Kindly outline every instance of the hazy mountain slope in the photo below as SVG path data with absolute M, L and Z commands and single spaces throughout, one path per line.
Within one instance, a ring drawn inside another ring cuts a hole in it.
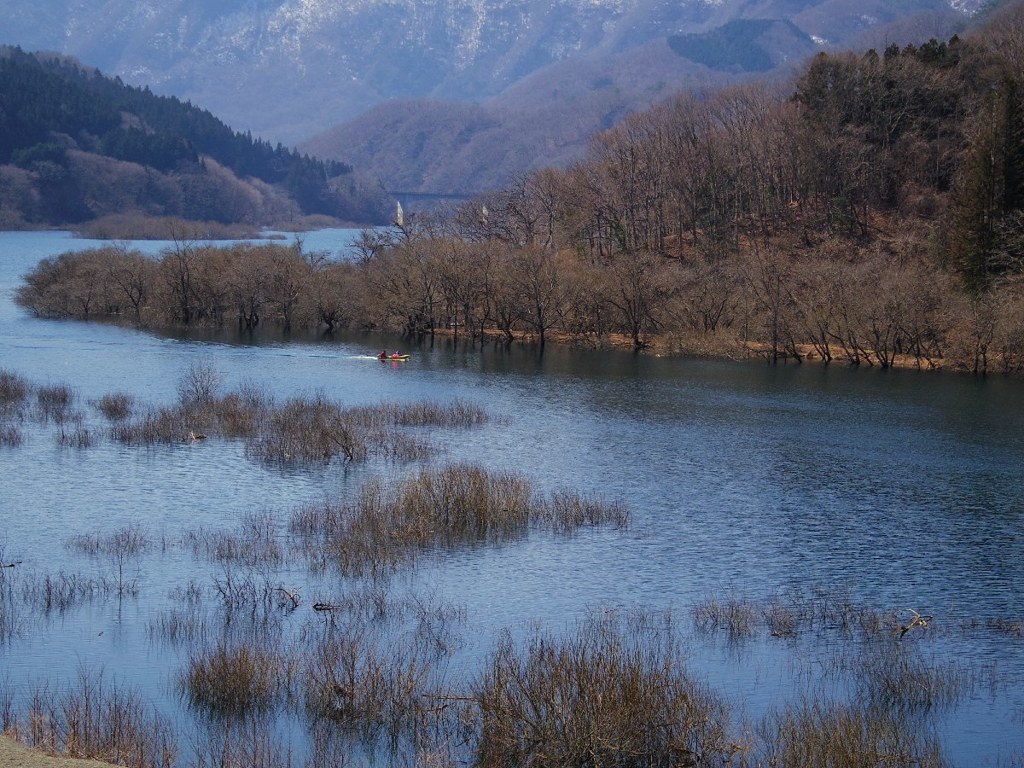
M 630 110 L 641 108 L 681 87 L 701 87 L 753 76 L 774 75 L 821 48 L 838 48 L 867 36 L 920 40 L 962 24 L 979 0 L 703 0 L 161 0 L 0 0 L 0 42 L 71 54 L 126 81 L 189 100 L 215 112 L 235 129 L 291 144 L 315 135 L 303 148 L 367 168 L 390 186 L 412 184 L 417 190 L 441 183 L 449 190 L 470 191 L 496 183 L 533 165 L 563 162 L 576 154 L 587 136 Z M 484 112 L 448 108 L 450 125 L 439 120 L 428 99 L 482 103 Z M 419 134 L 440 131 L 417 155 Z M 374 141 L 373 133 L 389 132 L 393 143 Z M 364 115 L 356 124 L 336 130 L 331 128 Z M 915 18 L 913 34 L 900 22 Z
M 736 19 L 790 19 L 805 33 L 835 43 L 870 26 L 926 10 L 954 14 L 946 0 L 906 0 L 898 4 L 874 0 L 823 0 L 829 11 L 815 15 L 822 3 L 807 0 L 311 0 L 0 0 L 0 42 L 70 54 L 132 84 L 147 84 L 157 92 L 187 98 L 221 115 L 233 128 L 252 131 L 272 141 L 292 142 L 354 117 L 382 101 L 404 98 L 491 99 L 529 76 L 557 63 L 623 55 L 669 36 L 707 32 Z
M 564 165 L 579 156 L 591 134 L 609 127 L 628 112 L 644 108 L 681 89 L 707 89 L 755 78 L 785 78 L 808 57 L 825 48 L 817 34 L 811 36 L 794 22 L 778 17 L 734 20 L 702 32 L 660 37 L 615 53 L 582 55 L 547 65 L 482 104 L 482 112 L 451 108 L 439 124 L 436 106 L 425 100 L 392 102 L 371 109 L 355 121 L 343 123 L 299 145 L 305 152 L 347 161 L 378 175 L 387 189 L 394 191 L 471 194 L 503 186 L 520 174 L 545 165 Z M 919 42 L 934 35 L 945 39 L 963 24 L 963 16 L 939 8 L 875 27 L 864 22 L 850 23 L 856 41 Z M 419 134 L 434 131 L 461 139 L 447 144 L 444 152 L 420 152 Z M 797 11 L 796 17 L 814 10 L 808 3 L 768 3 L 756 8 L 769 12 Z M 832 34 L 827 14 L 820 23 L 807 26 Z M 871 0 L 862 6 L 867 12 L 877 10 Z M 383 144 L 378 137 L 384 133 L 390 138 Z M 724 18 L 726 9 L 714 10 Z

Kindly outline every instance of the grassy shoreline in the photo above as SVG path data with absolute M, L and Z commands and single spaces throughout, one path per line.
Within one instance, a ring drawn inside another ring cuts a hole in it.
M 40 749 L 28 747 L 6 735 L 0 733 L 0 768 L 104 768 L 112 764 L 96 760 L 59 757 L 51 755 Z

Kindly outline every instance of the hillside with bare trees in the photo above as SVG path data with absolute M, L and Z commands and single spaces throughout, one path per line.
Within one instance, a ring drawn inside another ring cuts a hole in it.
M 82 255 L 45 262 L 29 278 L 18 299 L 40 315 L 66 317 L 121 316 L 153 325 L 197 322 L 250 327 L 254 300 L 262 323 L 395 330 L 411 336 L 453 332 L 471 339 L 561 339 L 591 345 L 621 344 L 662 352 L 822 360 L 883 367 L 902 365 L 987 372 L 1024 370 L 1024 122 L 1021 95 L 1024 13 L 1015 8 L 975 36 L 860 53 L 818 55 L 788 89 L 740 85 L 701 99 L 686 94 L 632 117 L 593 139 L 586 157 L 566 170 L 545 169 L 439 216 L 414 218 L 393 229 L 366 232 L 353 259 L 335 264 L 301 254 L 195 249 L 192 276 L 209 275 L 187 288 L 175 282 L 177 252 L 144 266 L 146 298 L 134 306 L 128 290 L 96 278 L 104 299 L 84 304 L 69 287 L 82 284 L 76 269 L 116 269 L 130 254 Z M 279 290 L 285 263 L 295 284 Z M 249 280 L 253 294 L 236 287 Z

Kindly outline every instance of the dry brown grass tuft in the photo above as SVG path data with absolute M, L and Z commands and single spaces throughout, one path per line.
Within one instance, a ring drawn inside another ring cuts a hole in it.
M 538 631 L 523 646 L 506 637 L 500 644 L 475 689 L 480 721 L 476 760 L 481 765 L 583 766 L 686 765 L 701 759 L 711 764 L 726 753 L 725 732 L 729 716 L 724 704 L 687 674 L 684 654 L 669 616 L 642 614 L 623 619 L 607 616 L 593 617 L 581 624 L 569 637 L 558 638 Z
M 181 684 L 191 704 L 210 714 L 222 716 L 243 714 L 252 711 L 266 711 L 272 708 L 284 688 L 284 665 L 282 657 L 273 651 L 250 644 L 230 645 L 222 643 L 192 656 L 182 677 Z

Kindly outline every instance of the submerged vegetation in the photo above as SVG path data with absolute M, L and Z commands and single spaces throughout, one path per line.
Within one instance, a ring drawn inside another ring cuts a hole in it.
M 123 607 L 148 589 L 142 563 L 165 556 L 190 559 L 190 580 L 172 589 L 166 606 L 148 618 L 144 633 L 169 661 L 160 670 L 181 707 L 171 717 L 130 687 L 106 684 L 100 671 L 81 672 L 77 680 L 0 688 L 0 723 L 5 733 L 55 754 L 112 760 L 133 768 L 229 765 L 315 768 L 378 761 L 401 765 L 672 766 L 947 766 L 938 722 L 971 696 L 1018 683 L 989 663 L 956 654 L 960 642 L 1020 642 L 1019 618 L 985 617 L 948 622 L 912 611 L 864 606 L 837 592 L 789 592 L 760 599 L 732 594 L 698 601 L 683 611 L 595 606 L 561 626 L 508 627 L 494 638 L 475 637 L 475 618 L 449 597 L 422 592 L 402 575 L 486 546 L 512 547 L 527 536 L 562 537 L 596 525 L 616 531 L 630 525 L 630 509 L 565 488 L 543 493 L 527 477 L 471 464 L 428 461 L 396 480 L 369 475 L 352 496 L 286 510 L 240 511 L 233 526 L 153 533 L 154 521 L 138 521 L 107 532 L 71 533 L 64 545 L 97 570 L 49 572 L 25 565 L 0 548 L 0 646 L 13 643 L 36 623 L 53 623 L 88 605 Z M 468 403 L 342 407 L 319 398 L 299 398 L 282 406 L 251 387 L 225 394 L 217 372 L 199 365 L 180 378 L 177 403 L 158 410 L 174 430 L 149 432 L 151 409 L 124 392 L 94 401 L 95 416 L 114 435 L 129 426 L 141 446 L 164 440 L 180 444 L 180 431 L 203 428 L 212 438 L 249 440 L 282 432 L 280 420 L 300 423 L 294 443 L 319 445 L 321 431 L 344 427 L 375 442 L 390 430 L 476 427 L 487 422 L 486 411 Z M 740 670 L 767 651 L 787 668 L 790 690 L 764 710 L 751 712 L 725 681 L 701 675 L 702 656 L 722 640 Z M 9 371 L 0 371 L 5 420 L 22 422 L 33 432 L 60 428 L 56 414 L 79 400 L 69 386 L 37 387 Z
M 108 421 L 107 436 L 121 444 L 139 446 L 188 444 L 215 438 L 243 440 L 247 455 L 264 463 L 293 466 L 327 464 L 333 461 L 364 462 L 373 456 L 405 462 L 428 457 L 432 451 L 427 434 L 421 429 L 413 434 L 412 428 L 468 429 L 487 423 L 489 416 L 479 405 L 458 401 L 447 403 L 422 401 L 406 404 L 386 403 L 345 407 L 320 395 L 296 397 L 279 404 L 268 394 L 246 385 L 223 393 L 219 374 L 208 366 L 196 365 L 187 370 L 178 382 L 178 402 L 171 405 L 141 405 L 128 393 L 103 394 L 92 406 Z M 57 443 L 63 447 L 90 448 L 98 437 L 86 422 L 84 413 L 74 410 L 76 395 L 67 383 L 37 387 L 18 375 L 0 368 L 0 447 L 18 447 L 24 439 L 21 424 L 27 419 L 58 426 Z M 29 408 L 31 394 L 36 393 L 36 408 Z
M 398 485 L 372 480 L 362 487 L 355 502 L 347 505 L 324 504 L 299 510 L 291 517 L 290 532 L 302 537 L 311 562 L 318 566 L 332 565 L 347 574 L 380 573 L 406 562 L 423 550 L 505 542 L 525 536 L 531 528 L 568 533 L 585 525 L 611 524 L 622 528 L 628 523 L 629 511 L 621 504 L 600 502 L 565 492 L 556 493 L 549 499 L 542 498 L 527 479 L 512 473 L 493 473 L 480 466 L 463 464 L 422 471 Z
M 615 616 L 593 617 L 564 638 L 537 633 L 522 647 L 505 637 L 491 658 L 473 692 L 479 711 L 475 765 L 532 765 L 544 767 L 573 766 L 695 765 L 703 758 L 710 762 L 731 757 L 726 740 L 730 717 L 726 703 L 687 674 L 686 655 L 670 617 L 640 613 L 625 620 Z

